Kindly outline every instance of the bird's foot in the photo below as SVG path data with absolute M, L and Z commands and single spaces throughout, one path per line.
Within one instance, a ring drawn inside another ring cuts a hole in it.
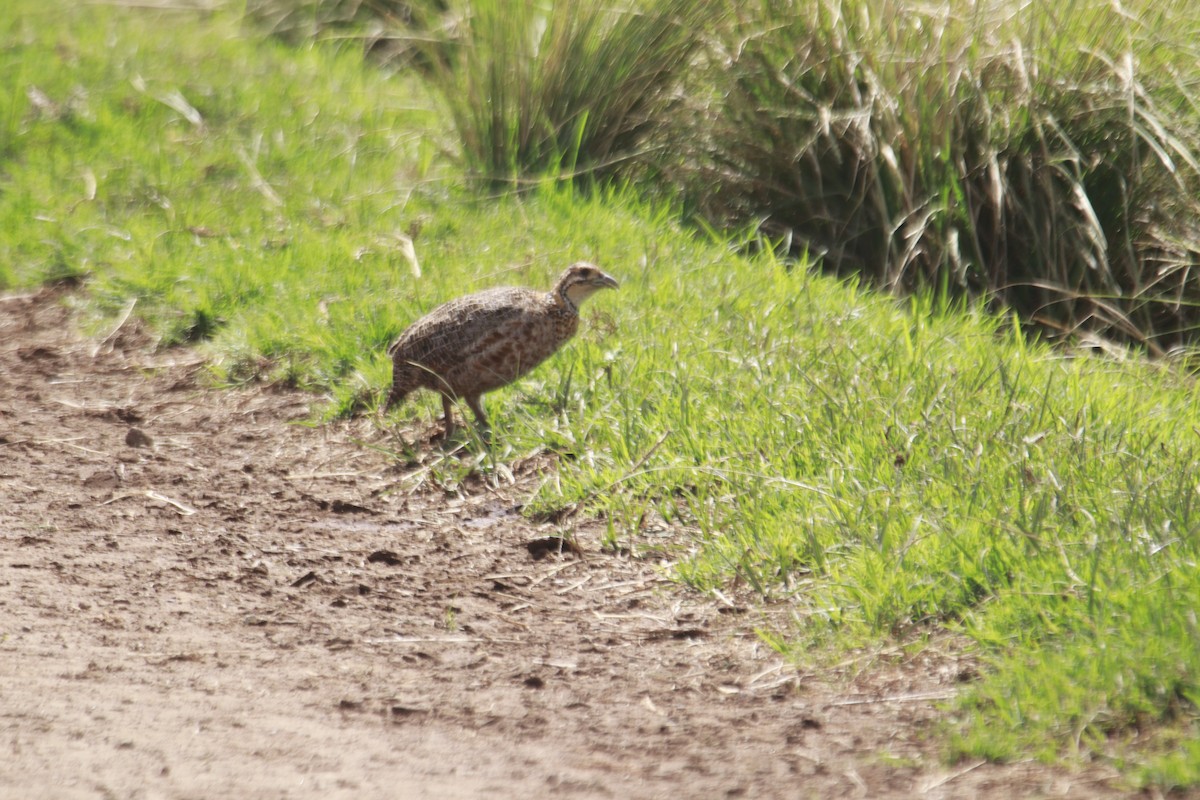
M 476 432 L 482 444 L 487 447 L 490 447 L 492 443 L 492 430 L 490 426 L 485 423 L 476 426 Z

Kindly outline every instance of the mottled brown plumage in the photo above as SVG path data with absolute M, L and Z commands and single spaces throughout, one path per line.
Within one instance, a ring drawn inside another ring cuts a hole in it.
M 549 292 L 509 287 L 490 289 L 447 302 L 410 325 L 387 350 L 393 361 L 393 382 L 386 407 L 391 408 L 415 389 L 426 388 L 442 393 L 447 436 L 453 431 L 452 402 L 459 397 L 465 400 L 483 428 L 488 425 L 480 400 L 482 394 L 507 385 L 536 367 L 574 335 L 579 323 L 579 305 L 597 289 L 618 287 L 617 282 L 593 265 L 580 262 L 566 269 Z

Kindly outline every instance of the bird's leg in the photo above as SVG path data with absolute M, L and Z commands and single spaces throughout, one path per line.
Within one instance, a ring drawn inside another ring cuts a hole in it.
M 487 419 L 481 403 L 481 399 L 479 395 L 475 395 L 465 398 L 467 403 L 475 415 L 481 436 L 485 442 L 490 442 L 490 424 Z
M 452 411 L 453 407 L 453 401 L 450 395 L 443 393 L 444 425 L 444 435 L 445 439 L 449 440 L 453 433 L 455 428 Z
M 473 412 L 480 426 L 484 428 L 491 427 L 481 404 L 481 399 L 479 395 L 466 397 L 466 402 Z
M 394 406 L 402 402 L 409 392 L 401 392 L 397 391 L 396 384 L 393 383 L 385 403 L 382 408 L 381 413 L 384 415 L 388 414 Z M 400 433 L 396 433 L 403 447 L 407 451 L 411 451 L 411 447 Z

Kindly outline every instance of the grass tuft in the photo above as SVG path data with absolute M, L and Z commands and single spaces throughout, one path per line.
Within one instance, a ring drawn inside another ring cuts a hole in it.
M 1081 0 L 1063 7 L 995 2 L 924 5 L 907 2 L 763 0 L 738 6 L 699 88 L 689 94 L 696 112 L 672 139 L 687 155 L 674 161 L 673 182 L 683 187 L 697 213 L 721 228 L 758 222 L 767 234 L 816 257 L 840 275 L 861 275 L 891 290 L 966 293 L 1015 308 L 1028 320 L 1058 334 L 1087 330 L 1138 343 L 1157 353 L 1196 340 L 1200 253 L 1200 119 L 1197 20 L 1190 3 L 1115 3 Z
M 523 0 L 514 3 L 472 2 L 455 9 L 450 47 L 443 41 L 430 48 L 430 82 L 445 104 L 461 144 L 461 152 L 469 171 L 493 183 L 515 185 L 547 175 L 564 177 L 612 175 L 616 168 L 638 161 L 649 139 L 679 107 L 679 85 L 701 42 L 699 32 L 716 20 L 717 4 L 695 0 L 663 0 L 614 4 L 605 0 L 539 3 Z

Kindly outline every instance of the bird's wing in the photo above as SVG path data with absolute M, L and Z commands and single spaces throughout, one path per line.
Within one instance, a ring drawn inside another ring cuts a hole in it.
M 403 351 L 407 360 L 437 371 L 459 362 L 497 332 L 520 326 L 522 320 L 531 316 L 533 310 L 520 302 L 504 302 L 504 290 L 495 290 L 454 300 L 439 307 L 415 323 L 389 348 L 389 355 Z

